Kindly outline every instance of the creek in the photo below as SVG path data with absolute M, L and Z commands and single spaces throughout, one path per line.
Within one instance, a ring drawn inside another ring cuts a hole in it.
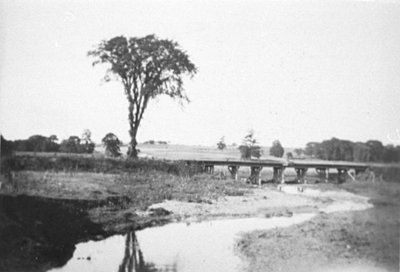
M 150 271 L 242 271 L 243 263 L 240 257 L 235 251 L 235 241 L 240 238 L 241 233 L 257 230 L 284 227 L 303 222 L 312 218 L 315 214 L 298 214 L 290 217 L 256 218 L 228 219 L 189 223 L 173 223 L 158 227 L 154 227 L 122 235 L 115 235 L 101 241 L 91 241 L 78 244 L 72 257 L 64 267 L 49 270 L 53 272 L 60 271 Z

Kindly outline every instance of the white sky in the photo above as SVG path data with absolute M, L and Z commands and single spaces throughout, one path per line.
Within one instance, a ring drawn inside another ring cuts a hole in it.
M 93 139 L 98 143 L 107 132 L 113 132 L 124 141 L 128 142 L 127 102 L 119 83 L 101 83 L 104 69 L 91 66 L 91 60 L 85 54 L 102 40 L 119 35 L 140 36 L 155 33 L 158 37 L 176 40 L 199 68 L 198 75 L 185 81 L 186 91 L 193 102 L 181 107 L 178 102 L 161 97 L 151 102 L 142 122 L 138 138 L 140 142 L 151 139 L 169 141 L 173 143 L 213 145 L 224 135 L 227 143 L 239 143 L 249 129 L 254 129 L 261 144 L 270 145 L 274 139 L 279 139 L 284 147 L 303 146 L 308 142 L 337 137 L 354 141 L 377 139 L 389 144 L 388 134 L 393 139 L 400 126 L 400 2 L 393 1 L 181 1 L 39 1 L 0 0 L 0 130 L 7 139 L 26 138 L 34 134 L 50 135 L 57 134 L 60 140 L 72 135 L 80 135 L 86 127 L 92 131 Z

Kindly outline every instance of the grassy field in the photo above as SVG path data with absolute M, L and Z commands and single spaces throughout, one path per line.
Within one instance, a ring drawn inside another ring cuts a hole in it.
M 223 150 L 219 150 L 216 146 L 199 146 L 177 145 L 163 145 L 153 144 L 155 145 L 147 144 L 139 144 L 138 147 L 140 150 L 139 157 L 151 157 L 156 159 L 179 160 L 190 160 L 213 159 L 217 160 L 220 159 L 240 159 L 240 153 L 237 146 L 227 146 L 227 148 Z M 262 147 L 263 154 L 261 158 L 262 159 L 274 158 L 269 155 L 269 147 Z M 95 152 L 99 154 L 104 154 L 104 148 L 101 146 L 96 146 Z M 127 145 L 121 148 L 121 154 L 126 154 L 128 149 Z
M 212 176 L 201 174 L 190 177 L 186 176 L 179 176 L 159 171 L 141 171 L 129 173 L 112 174 L 80 172 L 53 172 L 21 171 L 16 174 L 12 183 L 8 183 L 4 185 L 1 192 L 5 194 L 23 194 L 35 196 L 45 196 L 50 198 L 69 199 L 80 199 L 93 200 L 106 199 L 107 197 L 118 196 L 128 200 L 126 205 L 132 206 L 138 209 L 145 210 L 149 205 L 167 200 L 173 199 L 190 202 L 209 202 L 223 196 L 238 195 L 243 195 L 251 186 L 244 183 L 239 183 L 229 179 L 221 179 L 218 175 Z

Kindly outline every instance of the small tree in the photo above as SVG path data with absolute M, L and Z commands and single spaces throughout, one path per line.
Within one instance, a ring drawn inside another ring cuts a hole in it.
M 217 148 L 220 150 L 224 150 L 226 147 L 226 145 L 224 137 L 221 137 L 220 141 L 217 143 Z
M 93 153 L 95 146 L 94 142 L 91 139 L 91 132 L 89 129 L 85 129 L 82 135 L 81 140 L 81 147 L 83 152 L 85 153 L 89 153 L 89 154 Z
M 296 153 L 296 157 L 300 157 L 304 154 L 304 150 L 301 148 L 297 148 L 295 149 L 294 150 L 295 155 Z
M 60 146 L 60 150 L 61 152 L 70 153 L 81 153 L 81 144 L 80 146 L 81 139 L 77 136 L 70 136 L 67 140 L 63 140 Z
M 294 157 L 292 152 L 288 152 L 286 155 L 286 156 L 288 160 L 292 160 Z
M 52 135 L 48 137 L 46 142 L 44 146 L 44 150 L 41 151 L 50 152 L 58 152 L 60 148 L 60 145 L 57 143 L 58 139 L 56 135 Z
M 283 157 L 284 151 L 284 149 L 278 139 L 273 142 L 271 149 L 270 147 L 270 155 L 272 156 L 279 157 Z
M 11 141 L 6 140 L 3 136 L 2 134 L 0 137 L 1 138 L 0 147 L 0 157 L 11 156 L 13 153 L 13 142 Z
M 102 142 L 105 148 L 106 154 L 108 156 L 114 157 L 118 157 L 121 156 L 120 147 L 122 144 L 122 143 L 115 134 L 111 133 L 109 133 L 105 135 L 105 136 L 102 140 Z
M 257 141 L 254 136 L 254 131 L 251 130 L 245 137 L 243 140 L 242 145 L 240 145 L 238 149 L 240 150 L 242 160 L 243 159 L 251 159 L 252 157 L 259 158 L 261 157 L 262 153 L 261 147 L 257 144 Z

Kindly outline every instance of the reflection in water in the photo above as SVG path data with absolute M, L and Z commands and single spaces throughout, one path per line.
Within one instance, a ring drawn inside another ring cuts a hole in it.
M 143 271 L 141 268 L 143 267 L 143 256 L 138 245 L 135 233 L 134 232 L 130 232 L 126 235 L 125 248 L 125 253 L 121 264 L 118 271 L 120 272 L 124 272 Z
M 173 265 L 165 267 L 161 269 L 157 269 L 154 264 L 150 263 L 145 263 L 142 252 L 141 252 L 137 238 L 135 232 L 131 231 L 126 235 L 125 242 L 125 247 L 124 256 L 117 272 L 154 272 L 158 271 L 173 272 L 177 272 L 177 268 L 176 261 Z
M 73 257 L 64 267 L 51 271 L 94 271 L 98 272 L 105 271 L 134 272 L 166 271 L 174 272 L 215 271 L 242 271 L 242 261 L 235 253 L 235 242 L 239 237 L 240 233 L 261 229 L 267 229 L 277 227 L 286 227 L 312 218 L 314 214 L 302 214 L 287 218 L 251 218 L 209 221 L 189 224 L 183 223 L 174 223 L 159 227 L 152 227 L 135 232 L 130 232 L 125 235 L 116 235 L 97 242 L 93 241 L 77 244 Z

